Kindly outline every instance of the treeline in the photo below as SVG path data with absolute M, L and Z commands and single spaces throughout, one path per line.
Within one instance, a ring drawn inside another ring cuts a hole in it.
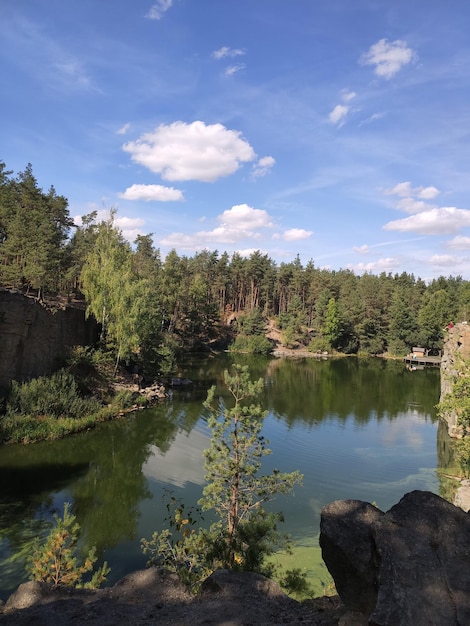
M 278 264 L 258 250 L 249 256 L 203 251 L 189 257 L 172 250 L 164 259 L 153 245 L 152 235 L 139 235 L 132 246 L 115 225 L 113 210 L 107 220 L 97 223 L 95 211 L 83 217 L 81 225 L 75 225 L 69 214 L 67 199 L 57 194 L 52 186 L 46 194 L 38 185 L 30 165 L 15 177 L 0 162 L 0 286 L 34 292 L 40 299 L 48 294 L 85 298 L 89 310 L 102 325 L 102 340 L 115 354 L 117 360 L 138 354 L 148 367 L 160 370 L 180 352 L 200 349 L 222 338 L 229 328 L 236 330 L 239 347 L 254 347 L 258 351 L 268 350 L 263 331 L 269 318 L 280 332 L 285 346 L 306 345 L 312 350 L 334 350 L 350 354 L 405 354 L 416 344 L 434 352 L 441 349 L 444 329 L 448 322 L 466 320 L 470 297 L 470 283 L 459 277 L 441 277 L 428 284 L 411 274 L 357 275 L 349 270 L 334 271 L 317 268 L 311 260 L 304 267 L 298 257 L 291 262 Z

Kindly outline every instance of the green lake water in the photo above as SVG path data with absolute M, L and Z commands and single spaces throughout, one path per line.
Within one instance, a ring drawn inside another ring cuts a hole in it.
M 188 504 L 196 504 L 204 486 L 203 451 L 210 444 L 202 405 L 209 387 L 215 383 L 223 396 L 223 371 L 234 360 L 248 365 L 253 379 L 264 377 L 264 391 L 259 401 L 269 413 L 263 429 L 273 453 L 264 460 L 263 470 L 302 471 L 305 480 L 292 496 L 279 498 L 272 506 L 285 514 L 284 529 L 298 542 L 291 566 L 302 566 L 317 586 L 327 584 L 328 577 L 317 547 L 321 507 L 335 499 L 358 499 L 373 502 L 384 511 L 413 489 L 442 492 L 436 468 L 446 466 L 446 442 L 438 444 L 438 422 L 435 408 L 440 394 L 440 373 L 437 368 L 409 372 L 401 361 L 347 358 L 326 360 L 307 359 L 295 360 L 222 356 L 189 362 L 178 373 L 193 383 L 174 390 L 169 400 L 149 410 L 135 413 L 86 433 L 55 442 L 0 448 L 0 598 L 5 599 L 16 586 L 27 579 L 23 566 L 34 537 L 47 534 L 54 513 L 62 514 L 64 502 L 70 502 L 80 525 L 85 548 L 95 545 L 100 559 L 106 559 L 111 568 L 110 584 L 133 570 L 144 567 L 146 558 L 140 551 L 140 540 L 164 526 L 166 509 L 162 497 L 168 489 Z

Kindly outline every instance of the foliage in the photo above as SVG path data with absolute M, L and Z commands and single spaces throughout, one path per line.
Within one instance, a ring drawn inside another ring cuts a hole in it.
M 470 363 L 467 361 L 463 361 L 456 366 L 461 370 L 459 376 L 455 378 L 452 385 L 451 392 L 442 399 L 438 406 L 439 415 L 443 416 L 453 414 L 457 414 L 457 425 L 465 429 L 470 428 Z
M 39 188 L 30 164 L 15 177 L 0 161 L 0 287 L 14 287 L 41 296 L 45 293 L 85 298 L 88 312 L 102 325 L 102 343 L 117 362 L 128 357 L 138 361 L 145 376 L 152 377 L 170 371 L 181 353 L 206 349 L 222 337 L 226 322 L 235 318 L 238 336 L 232 349 L 266 353 L 265 324 L 268 318 L 277 320 L 286 346 L 306 345 L 312 331 L 332 349 L 348 354 L 402 354 L 418 344 L 436 354 L 443 347 L 443 329 L 450 322 L 465 319 L 470 308 L 470 283 L 459 277 L 439 277 L 428 284 L 411 274 L 356 275 L 350 270 L 332 271 L 316 268 L 312 259 L 303 267 L 298 256 L 291 262 L 277 264 L 258 250 L 245 257 L 205 250 L 188 257 L 171 250 L 162 262 L 160 251 L 152 246 L 152 234 L 138 235 L 132 248 L 115 223 L 115 210 L 108 219 L 98 224 L 96 211 L 83 216 L 81 225 L 75 225 L 69 215 L 66 198 L 57 194 L 52 186 L 47 193 Z
M 464 438 L 455 442 L 455 456 L 464 477 L 466 478 L 470 478 L 470 437 L 464 437 Z
M 81 398 L 75 379 L 72 374 L 62 369 L 50 377 L 40 377 L 24 383 L 13 381 L 6 405 L 6 415 L 10 417 L 23 415 L 37 418 L 46 416 L 57 418 L 66 416 L 70 418 L 80 418 L 96 412 L 101 408 L 99 402 L 93 398 Z
M 78 549 L 79 532 L 80 528 L 75 516 L 70 512 L 70 504 L 65 502 L 63 518 L 54 514 L 55 526 L 51 530 L 43 546 L 37 544 L 32 555 L 29 571 L 32 580 L 51 583 L 55 586 L 80 587 L 95 589 L 105 582 L 110 570 L 105 562 L 100 568 L 93 571 L 97 559 L 94 549 L 90 550 L 83 560 L 79 560 Z M 92 573 L 90 580 L 84 582 L 83 576 Z
M 175 572 L 192 587 L 196 588 L 201 579 L 218 567 L 246 571 L 255 571 L 271 577 L 275 567 L 265 559 L 275 551 L 289 547 L 288 538 L 277 531 L 277 525 L 282 519 L 282 514 L 266 512 L 262 505 L 280 494 L 288 494 L 302 479 L 300 472 L 282 473 L 277 470 L 266 476 L 260 475 L 262 457 L 271 453 L 261 432 L 265 414 L 259 405 L 247 403 L 262 390 L 263 381 L 250 382 L 247 367 L 235 366 L 232 376 L 227 371 L 224 376 L 234 407 L 215 404 L 215 387 L 209 391 L 205 406 L 209 410 L 208 425 L 212 433 L 210 446 L 205 452 L 206 483 L 200 503 L 203 511 L 213 510 L 218 518 L 208 530 L 203 529 L 195 530 L 196 519 L 193 509 L 185 513 L 184 504 L 172 497 L 167 504 L 168 517 L 170 528 L 153 534 L 150 540 L 141 540 L 144 552 L 151 555 L 149 564 L 163 564 Z
M 212 571 L 207 555 L 208 547 L 208 537 L 204 530 L 197 530 L 193 527 L 203 520 L 199 509 L 192 508 L 185 512 L 185 505 L 168 492 L 164 496 L 166 503 L 167 515 L 165 519 L 170 528 L 166 528 L 159 532 L 155 531 L 150 540 L 142 539 L 141 544 L 143 553 L 150 556 L 146 566 L 164 566 L 171 571 L 176 573 L 183 582 L 195 592 L 201 583 Z
M 247 352 L 255 354 L 262 354 L 266 355 L 271 353 L 273 348 L 272 344 L 266 336 L 262 335 L 252 335 L 250 336 L 241 334 L 237 336 L 234 342 L 230 345 L 229 349 L 234 352 Z
M 251 546 L 250 535 L 260 545 L 263 541 L 266 548 L 279 540 L 276 531 L 276 519 L 263 513 L 261 505 L 279 494 L 287 494 L 303 479 L 299 472 L 282 473 L 277 470 L 266 476 L 259 475 L 262 458 L 271 452 L 261 431 L 266 414 L 259 405 L 246 403 L 259 393 L 263 386 L 263 379 L 251 383 L 247 367 L 235 366 L 233 375 L 225 372 L 224 379 L 235 405 L 231 408 L 224 406 L 214 406 L 215 388 L 210 389 L 205 405 L 210 411 L 208 425 L 212 433 L 210 446 L 205 452 L 206 484 L 200 504 L 204 510 L 214 509 L 219 519 L 216 527 L 220 530 L 224 552 L 221 556 L 224 567 L 243 569 L 252 562 L 253 556 L 249 550 Z M 240 552 L 241 545 L 246 545 L 247 549 Z
M 313 337 L 308 345 L 308 351 L 315 353 L 328 352 L 331 350 L 331 346 L 325 337 Z

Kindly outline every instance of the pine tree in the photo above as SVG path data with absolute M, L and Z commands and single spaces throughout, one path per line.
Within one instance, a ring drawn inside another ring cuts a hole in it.
M 200 504 L 204 510 L 214 509 L 220 520 L 216 527 L 219 532 L 219 539 L 216 544 L 221 553 L 220 557 L 224 567 L 234 568 L 238 565 L 242 569 L 253 569 L 253 560 L 261 559 L 270 550 L 269 543 L 276 538 L 276 516 L 267 516 L 261 506 L 279 494 L 288 494 L 303 478 L 300 472 L 282 473 L 275 469 L 271 475 L 259 475 L 262 458 L 271 453 L 267 441 L 261 433 L 266 414 L 259 405 L 246 403 L 262 391 L 263 379 L 251 383 L 247 367 L 235 366 L 233 374 L 225 372 L 224 379 L 234 403 L 234 407 L 223 406 L 220 416 L 220 406 L 214 404 L 215 388 L 210 389 L 205 405 L 210 411 L 208 426 L 212 432 L 211 445 L 205 452 L 206 484 Z

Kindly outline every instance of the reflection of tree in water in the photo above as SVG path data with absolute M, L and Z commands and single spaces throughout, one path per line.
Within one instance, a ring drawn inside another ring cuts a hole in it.
M 31 546 L 37 537 L 47 534 L 49 527 L 48 519 L 53 515 L 53 499 L 50 494 L 63 488 L 72 480 L 87 471 L 87 464 L 71 464 L 61 465 L 46 461 L 26 466 L 19 464 L 8 465 L 7 459 L 2 459 L 0 470 L 0 479 L 2 486 L 0 497 L 0 554 L 6 553 L 0 562 L 0 589 L 10 591 L 16 586 L 19 576 L 23 581 L 26 576 L 24 569 L 26 560 L 31 551 Z M 20 461 L 23 454 L 18 453 L 18 458 L 13 460 Z M 23 450 L 17 446 L 18 451 Z
M 398 414 L 409 410 L 410 405 L 418 404 L 420 412 L 434 417 L 439 394 L 439 371 L 431 370 L 412 372 L 407 371 L 402 362 L 388 361 L 381 359 L 368 359 L 360 360 L 352 357 L 325 361 L 318 361 L 314 359 L 294 360 L 282 360 L 273 368 L 269 368 L 270 374 L 267 380 L 265 406 L 292 425 L 297 419 L 309 424 L 320 424 L 326 418 L 344 421 L 349 418 L 353 418 L 356 424 L 366 424 L 373 416 L 376 420 L 396 418 Z
M 54 512 L 62 515 L 63 511 L 54 508 L 54 494 L 65 492 L 63 499 L 72 503 L 72 509 L 83 532 L 84 550 L 95 544 L 98 555 L 121 542 L 135 537 L 138 525 L 140 501 L 151 496 L 142 469 L 151 452 L 151 447 L 156 446 L 163 452 L 169 449 L 179 429 L 190 431 L 200 415 L 199 411 L 181 403 L 169 404 L 143 412 L 132 414 L 119 421 L 103 425 L 95 430 L 54 442 L 44 442 L 28 446 L 17 446 L 0 449 L 0 479 L 2 486 L 0 501 L 0 547 L 4 557 L 1 570 L 2 587 L 7 588 L 6 574 L 12 563 L 11 558 L 25 551 L 35 537 L 47 535 Z M 18 564 L 24 568 L 24 559 L 18 558 L 15 567 L 16 584 L 18 584 Z
M 457 468 L 457 464 L 454 458 L 454 448 L 455 440 L 450 437 L 448 433 L 448 426 L 446 421 L 440 418 L 437 435 L 437 447 L 438 469 L 437 474 L 439 481 L 439 495 L 449 501 L 453 503 L 459 482 L 450 476 L 455 475 Z

